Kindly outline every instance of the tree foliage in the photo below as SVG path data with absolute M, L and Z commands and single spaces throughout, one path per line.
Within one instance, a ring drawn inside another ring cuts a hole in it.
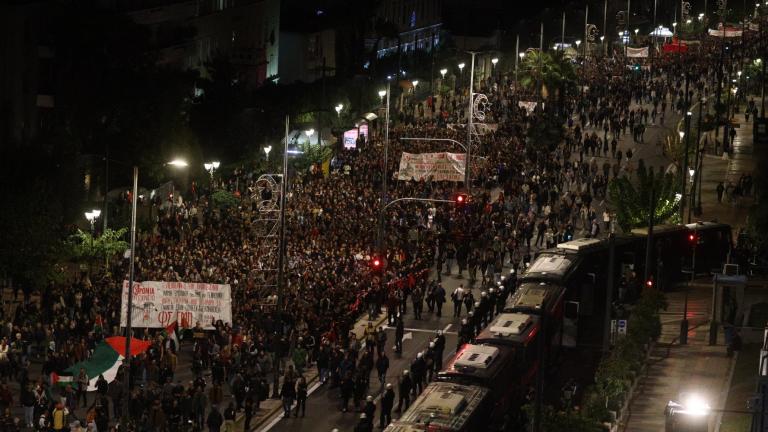
M 594 419 L 572 410 L 566 411 L 559 411 L 548 405 L 544 405 L 541 412 L 542 426 L 542 430 L 549 432 L 600 432 L 604 430 L 600 424 Z M 534 419 L 534 409 L 533 405 L 529 404 L 522 407 L 529 419 Z
M 562 51 L 555 51 L 542 53 L 537 50 L 528 52 L 523 59 L 520 76 L 520 85 L 536 93 L 540 93 L 544 99 L 551 99 L 555 96 L 563 98 L 566 92 L 575 87 L 577 76 L 572 62 L 566 57 Z
M 654 173 L 653 168 L 646 168 L 644 161 L 641 158 L 638 162 L 637 175 L 637 181 L 634 183 L 626 176 L 613 179 L 609 184 L 609 201 L 615 209 L 617 223 L 625 232 L 637 227 L 647 226 L 649 211 L 653 208 L 654 220 L 656 224 L 668 221 L 675 222 L 678 216 L 679 202 L 677 195 L 679 191 L 679 177 L 671 173 L 658 172 Z M 653 190 L 654 201 L 650 202 Z
M 225 190 L 218 190 L 213 193 L 211 198 L 214 205 L 216 207 L 223 210 L 235 207 L 240 203 L 237 197 L 231 193 Z
M 108 228 L 98 236 L 94 236 L 91 232 L 78 229 L 69 239 L 67 244 L 73 258 L 77 261 L 92 265 L 98 261 L 106 261 L 115 256 L 124 253 L 129 246 L 128 242 L 124 240 L 128 229 L 122 228 L 115 230 Z

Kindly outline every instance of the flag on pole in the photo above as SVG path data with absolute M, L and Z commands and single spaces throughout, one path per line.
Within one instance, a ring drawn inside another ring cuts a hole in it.
M 174 351 L 178 351 L 179 347 L 179 340 L 176 334 L 177 322 L 175 321 L 166 327 L 165 326 L 164 336 L 172 341 L 174 345 L 173 346 Z

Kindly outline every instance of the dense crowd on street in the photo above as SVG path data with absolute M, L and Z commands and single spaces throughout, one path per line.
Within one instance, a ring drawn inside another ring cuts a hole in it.
M 449 138 L 464 142 L 466 133 L 449 127 L 465 118 L 466 92 L 405 103 L 391 127 L 386 170 L 382 175 L 383 124 L 353 150 L 337 151 L 326 173 L 320 161 L 305 171 L 292 171 L 287 206 L 287 285 L 277 305 L 277 251 L 275 238 L 262 235 L 276 223 L 261 216 L 256 182 L 260 174 L 247 165 L 216 181 L 216 187 L 235 192 L 243 199 L 236 208 L 219 208 L 210 201 L 210 190 L 190 190 L 172 202 L 143 203 L 144 208 L 152 207 L 151 222 L 139 233 L 136 258 L 136 280 L 202 282 L 231 284 L 233 322 L 191 323 L 215 328 L 202 334 L 194 329 L 183 329 L 181 348 L 159 332 L 136 328 L 135 336 L 153 342 L 149 350 L 131 360 L 132 395 L 124 395 L 125 366 L 114 381 L 85 396 L 89 377 L 78 377 L 68 386 L 52 384 L 50 377 L 87 358 L 103 337 L 119 334 L 120 291 L 128 268 L 126 260 L 113 260 L 106 272 L 55 281 L 40 291 L 37 302 L 25 295 L 12 315 L 4 317 L 0 332 L 0 430 L 109 430 L 126 411 L 136 422 L 136 430 L 154 432 L 198 429 L 231 430 L 238 416 L 248 428 L 265 398 L 282 398 L 285 416 L 305 415 L 307 394 L 306 369 L 317 367 L 320 382 L 339 389 L 340 410 L 366 413 L 359 430 L 372 430 L 376 408 L 370 395 L 383 389 L 381 425 L 386 424 L 396 398 L 406 407 L 442 360 L 441 334 L 414 362 L 409 378 L 387 383 L 389 341 L 383 328 L 368 327 L 360 340 L 350 330 L 361 315 L 387 313 L 390 324 L 402 332 L 402 316 L 410 308 L 418 317 L 425 302 L 429 313 L 441 314 L 443 304 L 459 295 L 458 318 L 481 302 L 481 292 L 496 285 L 503 266 L 525 266 L 535 249 L 551 247 L 575 236 L 602 236 L 610 230 L 611 214 L 597 203 L 605 200 L 609 179 L 632 174 L 638 163 L 632 152 L 636 145 L 660 145 L 643 139 L 646 127 L 670 124 L 684 113 L 686 90 L 691 101 L 712 94 L 713 71 L 709 58 L 657 60 L 656 73 L 627 71 L 618 57 L 583 67 L 590 84 L 566 95 L 558 109 L 565 121 L 563 141 L 533 145 L 526 131 L 544 116 L 538 107 L 531 112 L 519 105 L 512 77 L 481 82 L 478 90 L 489 97 L 486 119 L 499 127 L 479 137 L 475 153 L 483 157 L 472 163 L 473 191 L 466 206 L 414 202 L 390 206 L 385 213 L 384 275 L 369 263 L 379 253 L 377 231 L 383 174 L 388 178 L 387 200 L 410 197 L 450 200 L 464 187 L 461 183 L 430 181 L 397 181 L 400 152 L 462 151 L 435 142 L 399 140 L 404 137 Z M 457 272 L 468 280 L 466 292 L 447 294 L 440 284 L 441 273 Z M 190 379 L 181 380 L 180 349 L 191 355 Z M 33 362 L 42 363 L 42 373 L 30 373 Z M 10 410 L 23 406 L 22 418 Z M 430 278 L 431 269 L 437 269 L 437 279 Z

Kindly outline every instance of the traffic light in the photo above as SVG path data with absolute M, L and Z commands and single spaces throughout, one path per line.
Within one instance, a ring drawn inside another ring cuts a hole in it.
M 383 259 L 377 256 L 373 256 L 370 260 L 369 264 L 371 269 L 374 273 L 377 273 L 381 271 L 383 267 Z
M 468 202 L 470 197 L 466 194 L 464 193 L 460 193 L 455 196 L 454 202 L 455 201 L 456 208 L 461 208 L 465 206 Z
M 646 279 L 645 286 L 648 288 L 653 288 L 653 286 L 654 284 L 652 279 L 648 279 L 647 281 Z
M 691 244 L 695 244 L 697 240 L 697 238 L 696 234 L 692 233 L 690 233 L 688 237 L 688 239 Z

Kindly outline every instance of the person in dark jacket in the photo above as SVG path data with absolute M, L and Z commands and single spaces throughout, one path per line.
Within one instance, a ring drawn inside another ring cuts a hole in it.
M 368 422 L 373 426 L 374 417 L 376 409 L 376 405 L 375 405 L 373 396 L 367 395 L 366 402 L 363 411 L 366 415 Z
M 296 392 L 293 381 L 285 378 L 281 388 L 280 396 L 282 400 L 284 412 L 284 417 L 289 418 L 292 405 L 296 397 Z
M 410 394 L 413 387 L 413 383 L 408 370 L 405 370 L 399 384 L 399 401 L 397 409 L 398 412 L 401 412 L 409 406 L 410 402 Z
M 389 360 L 387 355 L 382 351 L 379 356 L 376 362 L 376 367 L 379 379 L 381 385 L 384 385 L 387 371 L 389 367 Z
M 299 411 L 301 411 L 301 417 L 305 416 L 306 407 L 306 403 L 308 394 L 306 379 L 302 376 L 299 380 L 296 387 L 296 395 L 297 403 L 295 411 L 295 417 L 299 417 Z
M 341 412 L 347 412 L 349 404 L 349 401 L 352 397 L 354 389 L 354 382 L 351 375 L 351 372 L 347 372 L 342 380 L 341 385 L 341 395 L 342 403 Z
M 388 383 L 386 385 L 386 389 L 382 397 L 381 403 L 380 422 L 380 428 L 385 428 L 392 420 L 391 413 L 394 403 L 395 396 L 392 384 Z
M 367 417 L 365 413 L 361 413 L 363 414 L 360 414 L 360 419 L 359 423 L 355 426 L 354 432 L 372 432 L 372 426 Z
M 211 432 L 220 432 L 221 427 L 223 423 L 223 418 L 217 407 L 213 405 L 207 419 L 206 424 Z

